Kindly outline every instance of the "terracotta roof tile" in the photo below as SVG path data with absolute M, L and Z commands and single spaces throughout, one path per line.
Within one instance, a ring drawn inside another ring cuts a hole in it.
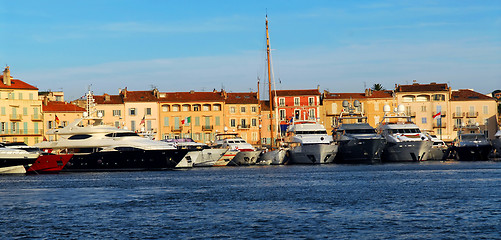
M 261 101 L 260 100 L 261 110 L 262 111 L 270 111 L 269 100 L 263 101 L 265 100 Z
M 153 91 L 126 91 L 126 95 L 124 96 L 123 97 L 124 102 L 154 102 L 158 101 L 158 100 L 153 93 Z
M 447 84 L 436 84 L 438 83 L 422 84 L 415 83 L 411 85 L 399 85 L 396 87 L 396 91 L 399 92 L 426 92 L 441 91 L 445 91 L 449 90 Z
M 258 104 L 257 93 L 253 92 L 248 92 L 246 93 L 227 93 L 227 98 L 225 101 L 225 103 L 230 104 Z
M 320 93 L 318 89 L 307 89 L 305 90 L 276 90 L 276 96 L 305 96 L 320 95 Z M 272 96 L 275 96 L 275 91 L 272 91 Z
M 324 99 L 348 99 L 352 98 L 353 99 L 374 98 L 391 98 L 392 96 L 392 91 L 388 90 L 383 90 L 381 91 L 372 91 L 372 93 L 370 96 L 366 96 L 365 93 L 328 93 L 324 94 Z
M 223 94 L 220 92 L 196 92 L 193 91 L 189 92 L 172 92 L 160 93 L 160 96 L 159 101 L 164 102 L 208 102 L 206 101 L 213 102 L 223 102 L 224 100 Z M 164 96 L 165 94 L 165 97 L 161 97 Z
M 477 92 L 467 89 L 461 89 L 453 91 L 452 92 L 450 101 L 466 101 L 485 100 L 491 100 L 495 101 L 496 99 Z
M 1 75 L 0 78 L 0 89 L 26 89 L 33 90 L 37 90 L 39 89 L 35 87 L 18 79 L 12 79 L 11 81 L 11 85 L 9 86 L 4 84 L 3 81 L 3 75 Z
M 64 102 L 50 101 L 52 102 L 48 102 L 47 105 L 42 105 L 42 108 L 44 112 L 83 112 L 87 111 L 83 108 L 76 106 L 76 105 Z
M 93 97 L 94 99 L 97 104 L 122 104 L 123 102 L 122 96 L 120 95 L 111 95 L 106 94 L 102 95 L 99 95 L 101 96 L 95 95 Z

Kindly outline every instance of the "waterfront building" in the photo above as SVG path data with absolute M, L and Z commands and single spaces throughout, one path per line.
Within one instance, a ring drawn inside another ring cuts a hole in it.
M 94 100 L 95 106 L 96 111 L 99 112 L 103 119 L 103 124 L 120 128 L 125 128 L 126 126 L 125 116 L 126 112 L 122 94 L 120 90 L 118 95 L 112 95 L 106 94 L 93 96 Z
M 451 109 L 449 104 L 451 93 L 451 88 L 445 83 L 433 83 L 425 84 L 414 83 L 411 85 L 395 85 L 395 93 L 398 104 L 404 105 L 406 115 L 413 117 L 416 124 L 422 130 L 436 135 L 440 138 L 446 141 L 451 141 L 456 136 L 453 134 Z M 436 115 L 441 113 L 441 117 Z
M 272 91 L 273 106 L 274 116 L 277 116 L 278 127 L 274 122 L 274 135 L 285 134 L 288 125 L 295 120 L 311 120 L 319 122 L 322 124 L 320 117 L 321 95 L 318 88 L 317 89 L 297 90 L 277 90 Z
M 42 140 L 42 134 L 44 131 L 43 125 L 42 104 L 38 97 L 38 88 L 18 79 L 14 79 L 11 75 L 8 65 L 3 72 L 1 81 L 0 82 L 0 137 L 2 142 L 23 142 L 29 145 L 32 145 Z
M 123 100 L 125 113 L 123 119 L 125 123 L 124 128 L 143 134 L 150 136 L 154 136 L 155 139 L 159 139 L 161 135 L 159 133 L 157 127 L 159 122 L 158 119 L 159 114 L 158 109 L 158 103 L 159 91 L 155 89 L 148 91 L 128 91 L 126 87 L 119 92 Z
M 47 98 L 49 102 L 50 101 L 64 102 L 64 92 L 62 91 L 53 91 L 50 90 L 46 91 L 39 91 L 38 94 L 39 100 L 45 101 L 43 100 Z
M 48 135 L 46 132 L 52 129 L 61 128 L 66 126 L 76 120 L 83 117 L 83 113 L 87 110 L 76 105 L 62 101 L 49 101 L 49 97 L 46 97 L 43 102 L 42 108 L 43 112 L 43 120 L 44 130 L 43 135 L 44 139 L 51 140 L 55 140 L 56 136 L 52 135 Z
M 450 101 L 450 108 L 452 112 L 452 121 L 451 123 L 453 132 L 451 139 L 456 139 L 458 127 L 468 125 L 478 125 L 482 133 L 484 133 L 487 138 L 493 139 L 495 134 L 498 129 L 498 116 L 496 99 L 474 91 L 469 89 L 461 89 L 452 91 Z
M 254 145 L 260 144 L 259 129 L 259 103 L 258 94 L 255 92 L 243 92 L 238 93 L 228 93 L 226 94 L 224 111 L 225 115 L 224 123 L 230 132 L 238 132 L 241 137 L 247 142 Z
M 338 123 L 337 120 L 342 112 L 349 112 L 348 107 L 343 107 L 343 102 L 346 101 L 354 108 L 356 113 L 362 113 L 367 119 L 367 123 L 374 127 L 378 125 L 384 115 L 383 108 L 384 105 L 389 105 L 396 108 L 396 103 L 393 95 L 393 91 L 389 90 L 374 91 L 370 89 L 366 89 L 364 93 L 332 93 L 328 91 L 324 91 L 323 96 L 323 104 L 322 119 L 329 134 Z M 355 108 L 354 103 L 357 99 L 361 105 Z
M 259 118 L 259 125 L 258 125 L 260 130 L 259 133 L 261 141 L 260 143 L 263 144 L 269 145 L 271 142 L 271 123 L 270 108 L 269 101 L 267 100 L 261 100 L 260 103 L 260 112 L 258 116 Z
M 208 144 L 214 141 L 216 134 L 224 132 L 225 128 L 230 129 L 225 124 L 225 114 L 224 107 L 227 94 L 224 90 L 220 91 L 215 90 L 211 92 L 197 92 L 193 91 L 187 92 L 165 92 L 159 93 L 158 103 L 159 121 L 160 125 L 158 126 L 159 134 L 162 139 L 173 138 L 191 138 L 198 142 L 206 143 Z

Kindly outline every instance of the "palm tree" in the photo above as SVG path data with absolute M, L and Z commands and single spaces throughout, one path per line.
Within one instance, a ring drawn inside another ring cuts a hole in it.
M 371 89 L 374 91 L 378 91 L 385 90 L 385 89 L 382 85 L 382 84 L 377 83 L 373 85 Z

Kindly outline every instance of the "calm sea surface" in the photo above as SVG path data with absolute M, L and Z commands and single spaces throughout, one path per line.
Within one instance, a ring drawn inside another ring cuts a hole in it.
M 0 176 L 0 239 L 42 238 L 47 239 L 170 239 L 245 238 L 287 239 L 501 239 L 501 162 L 428 162 L 427 163 L 368 165 L 283 166 L 200 168 L 185 170 L 148 172 L 76 173 L 62 173 L 58 175 L 10 176 Z

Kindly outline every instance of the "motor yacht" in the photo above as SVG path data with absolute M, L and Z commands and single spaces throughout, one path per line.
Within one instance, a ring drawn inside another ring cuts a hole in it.
M 334 141 L 338 143 L 339 147 L 338 152 L 334 161 L 337 163 L 381 163 L 381 154 L 386 142 L 385 138 L 378 134 L 375 129 L 367 123 L 367 117 L 363 116 L 363 114 L 355 112 L 356 107 L 361 106 L 357 99 L 353 105 L 355 107 L 351 107 L 348 101 L 343 101 L 343 105 L 348 111 L 346 112 L 342 111 L 337 119 L 337 126 L 334 127 L 333 134 Z
M 476 125 L 468 125 L 459 128 L 456 140 L 454 140 L 452 150 L 457 160 L 466 161 L 477 161 L 488 160 L 488 157 L 491 152 L 492 148 L 491 144 L 483 133 L 480 133 L 480 128 Z
M 286 153 L 286 157 L 289 164 L 317 164 L 332 163 L 338 150 L 338 145 L 333 142 L 332 136 L 328 134 L 324 126 L 314 121 L 298 120 L 288 126 L 285 139 L 290 148 Z
M 175 168 L 184 167 L 212 167 L 229 149 L 221 149 L 211 148 L 206 144 L 196 142 L 190 138 L 178 138 L 176 139 L 164 139 L 163 141 L 167 142 L 172 143 L 179 149 L 185 149 L 189 151 L 185 156 Z
M 427 159 L 430 160 L 446 160 L 449 154 L 449 148 L 445 142 L 437 137 L 436 135 L 429 135 L 433 143 L 428 155 Z
M 383 107 L 385 114 L 382 120 L 379 124 L 377 128 L 378 133 L 382 135 L 386 140 L 386 144 L 383 150 L 382 158 L 382 162 L 399 162 L 422 161 L 427 160 L 429 152 L 433 143 L 430 137 L 423 133 L 416 124 L 412 122 L 412 118 L 404 114 L 405 108 L 403 105 L 399 105 L 397 109 L 392 113 L 390 112 L 391 108 L 388 104 Z
M 495 135 L 493 140 L 491 140 L 492 145 L 493 147 L 494 153 L 494 157 L 500 158 L 501 156 L 501 130 L 498 130 Z
M 30 151 L 26 149 L 11 147 L 9 147 L 7 143 L 0 143 L 0 174 L 22 174 L 27 172 L 25 168 L 30 166 L 36 161 L 40 154 L 40 152 Z
M 216 139 L 212 148 L 221 149 L 228 149 L 228 151 L 224 154 L 222 158 L 218 160 L 215 164 L 215 166 L 240 166 L 255 165 L 259 156 L 260 152 L 256 150 L 253 146 L 240 137 L 239 137 L 237 133 L 221 133 L 216 135 Z
M 104 125 L 101 118 L 88 117 L 84 117 L 76 120 L 64 128 L 54 129 L 47 132 L 48 135 L 52 135 L 56 138 L 51 141 L 44 141 L 35 145 L 42 149 L 50 149 L 52 152 L 72 154 L 74 155 L 62 171 L 113 171 L 136 170 L 160 170 L 173 168 L 181 161 L 188 151 L 188 150 L 176 148 L 172 143 L 151 140 L 140 136 L 132 131 L 111 126 Z

